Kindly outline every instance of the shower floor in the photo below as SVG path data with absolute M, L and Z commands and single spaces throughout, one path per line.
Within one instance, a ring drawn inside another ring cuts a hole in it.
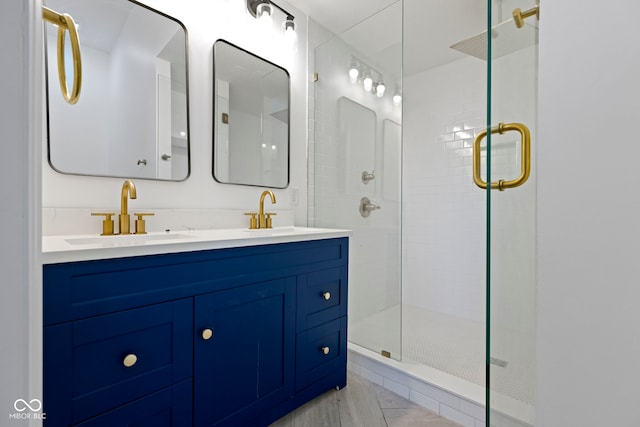
M 477 385 L 485 387 L 485 328 L 484 323 L 472 321 L 404 304 L 402 314 L 402 356 L 398 356 L 399 342 L 397 338 L 399 334 L 398 326 L 401 307 L 396 306 L 380 312 L 349 325 L 349 337 L 350 341 L 379 353 L 382 350 L 390 351 L 392 358 L 408 363 L 424 364 Z M 533 406 L 535 389 L 534 384 L 535 366 L 533 337 L 505 330 L 500 331 L 494 328 L 493 333 L 492 355 L 497 363 L 506 362 L 505 366 L 492 365 L 491 387 L 493 391 L 528 406 Z

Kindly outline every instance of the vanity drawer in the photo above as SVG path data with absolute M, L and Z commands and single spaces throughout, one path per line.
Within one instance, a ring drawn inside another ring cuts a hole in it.
M 329 375 L 340 368 L 346 370 L 347 348 L 347 316 L 340 318 L 298 334 L 296 349 L 296 392 Z
M 193 341 L 193 299 L 184 299 L 169 303 L 159 304 L 81 320 L 44 328 L 45 373 L 44 382 L 44 402 L 54 408 L 67 407 L 67 411 L 57 409 L 48 413 L 47 425 L 66 425 L 85 420 L 186 379 L 192 377 Z M 69 420 L 56 420 L 57 414 L 69 414 Z
M 344 266 L 317 271 L 301 276 L 298 283 L 298 306 L 297 333 L 310 328 L 347 315 L 347 270 Z
M 125 426 L 151 426 L 155 427 L 168 426 L 191 426 L 193 417 L 192 412 L 192 384 L 191 379 L 156 392 L 130 403 L 76 425 L 78 427 L 102 427 Z

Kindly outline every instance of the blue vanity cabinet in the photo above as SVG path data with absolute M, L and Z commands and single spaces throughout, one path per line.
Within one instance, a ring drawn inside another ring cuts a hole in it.
M 43 410 L 47 415 L 44 426 L 229 426 L 236 425 L 265 426 L 331 388 L 346 386 L 346 346 L 348 237 L 318 240 L 88 261 L 45 264 L 43 272 L 44 363 Z
M 195 397 L 194 402 L 195 425 L 201 426 L 224 425 L 252 425 L 251 420 L 272 407 L 290 398 L 293 394 L 294 379 L 295 301 L 296 277 L 289 277 L 195 297 L 195 305 L 197 338 L 194 346 L 195 350 L 194 368 Z

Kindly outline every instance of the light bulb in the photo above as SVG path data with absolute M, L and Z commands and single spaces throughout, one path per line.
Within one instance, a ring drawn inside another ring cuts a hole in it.
M 297 34 L 295 30 L 295 24 L 292 16 L 287 16 L 287 18 L 283 25 L 285 38 L 288 42 L 292 44 L 295 43 L 295 42 L 297 38 Z
M 271 18 L 272 10 L 271 6 L 269 3 L 265 2 L 258 5 L 256 9 L 256 16 L 259 22 L 263 24 L 263 25 L 271 22 Z
M 402 96 L 399 94 L 401 93 L 396 92 L 393 97 L 392 99 L 394 104 L 399 106 L 402 101 Z
M 359 71 L 355 64 L 353 65 L 352 65 L 349 71 L 349 75 L 351 83 L 356 83 L 359 75 Z
M 373 81 L 371 77 L 370 76 L 366 76 L 363 81 L 363 87 L 366 92 L 371 92 L 373 85 Z
M 383 97 L 386 88 L 383 82 L 379 82 L 376 86 L 376 94 L 379 98 Z

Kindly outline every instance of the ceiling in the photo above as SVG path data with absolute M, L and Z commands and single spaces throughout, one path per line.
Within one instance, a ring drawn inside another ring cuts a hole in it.
M 336 34 L 340 34 L 355 25 L 399 0 L 285 0 L 290 4 L 330 30 Z
M 289 4 L 305 13 L 317 22 L 342 38 L 359 51 L 368 56 L 370 60 L 387 69 L 399 69 L 398 63 L 403 65 L 403 75 L 408 76 L 464 57 L 460 52 L 450 49 L 451 45 L 486 30 L 486 1 L 477 0 L 286 0 Z

